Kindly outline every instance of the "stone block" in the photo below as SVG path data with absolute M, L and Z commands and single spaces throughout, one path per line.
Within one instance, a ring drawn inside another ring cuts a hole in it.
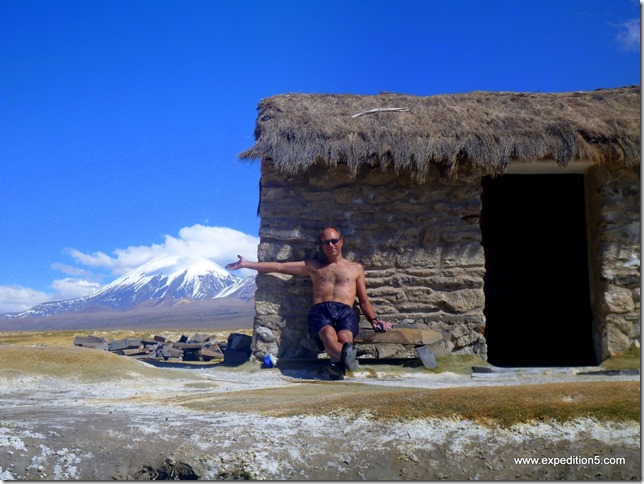
M 608 353 L 608 356 L 612 356 L 627 351 L 630 347 L 632 343 L 632 340 L 618 329 L 613 327 L 608 327 L 606 337 Z
M 608 289 L 604 294 L 604 303 L 608 312 L 619 313 L 627 313 L 633 311 L 635 308 L 635 304 L 632 295 L 632 291 L 628 289 L 614 285 L 610 285 Z
M 453 348 L 453 344 L 447 338 L 432 344 L 428 345 L 432 351 L 435 357 L 439 357 L 451 354 Z
M 141 344 L 141 340 L 134 338 L 127 338 L 119 340 L 113 341 L 109 343 L 109 351 L 119 351 L 127 349 L 138 348 Z
M 156 350 L 156 355 L 165 359 L 174 358 L 183 358 L 183 351 L 179 349 L 175 348 L 170 344 L 166 344 Z
M 197 349 L 184 349 L 183 354 L 183 361 L 202 361 L 202 348 L 200 347 Z
M 252 352 L 251 348 L 252 342 L 252 337 L 250 336 L 238 333 L 231 333 L 228 338 L 226 349 L 224 353 L 224 364 L 234 366 L 240 365 L 249 361 Z
M 376 332 L 372 329 L 368 328 L 362 328 L 359 332 L 355 339 L 356 342 L 366 343 L 383 344 L 387 343 L 392 344 L 425 345 L 434 343 L 443 339 L 443 333 L 429 329 L 409 328 L 396 328 L 387 332 Z
M 420 346 L 415 349 L 418 356 L 425 367 L 430 369 L 435 368 L 438 364 L 434 355 L 432 351 L 429 346 L 423 345 L 425 346 Z
M 151 352 L 151 350 L 147 350 L 144 348 L 130 348 L 132 349 L 127 349 L 121 350 L 122 355 L 127 356 L 132 356 L 137 355 L 146 354 Z
M 275 341 L 275 337 L 270 329 L 263 326 L 259 326 L 255 327 L 255 333 L 260 341 L 264 343 L 269 343 Z
M 187 343 L 189 342 L 184 343 L 178 342 L 180 343 L 174 343 L 173 345 L 174 347 L 185 351 L 196 350 L 200 349 L 203 347 L 203 343 Z
M 224 359 L 224 354 L 221 350 L 217 344 L 207 347 L 201 348 L 201 355 L 204 361 L 208 361 L 214 359 Z
M 618 331 L 632 339 L 640 339 L 640 329 L 641 329 L 639 316 L 638 314 L 626 315 L 611 314 L 606 317 L 606 326 L 609 331 Z
M 231 333 L 228 338 L 228 342 L 226 347 L 227 351 L 242 351 L 250 349 L 252 342 L 252 338 L 251 336 L 239 333 Z
M 208 335 L 201 333 L 196 333 L 190 337 L 189 342 L 196 343 L 203 343 L 207 341 L 208 341 Z
M 389 344 L 378 344 L 374 345 L 376 352 L 376 357 L 380 359 L 386 359 L 395 357 L 405 350 L 404 345 L 398 344 Z
M 224 359 L 223 364 L 229 366 L 238 366 L 248 362 L 250 359 L 250 352 L 236 351 L 226 351 L 224 354 Z

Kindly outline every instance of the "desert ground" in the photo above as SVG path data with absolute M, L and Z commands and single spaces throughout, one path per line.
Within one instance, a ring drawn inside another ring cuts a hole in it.
M 190 368 L 161 368 L 104 351 L 72 346 L 73 335 L 4 333 L 0 335 L 0 480 L 140 480 L 187 479 L 342 480 L 541 480 L 546 479 L 641 480 L 640 374 L 614 374 L 602 368 L 569 368 L 477 373 L 470 371 L 474 360 L 442 361 L 433 372 L 419 365 L 362 361 L 360 368 L 340 382 L 326 380 L 323 362 L 265 368 L 257 360 L 234 368 L 216 364 L 194 365 Z M 537 459 L 530 463 L 516 459 Z

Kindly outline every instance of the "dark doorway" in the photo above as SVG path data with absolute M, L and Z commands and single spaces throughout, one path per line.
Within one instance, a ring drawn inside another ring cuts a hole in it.
M 496 178 L 484 177 L 483 184 L 481 228 L 486 261 L 485 292 L 486 338 L 488 345 L 488 361 L 495 366 L 579 366 L 595 364 L 592 340 L 592 314 L 590 305 L 584 177 L 576 175 L 504 175 Z

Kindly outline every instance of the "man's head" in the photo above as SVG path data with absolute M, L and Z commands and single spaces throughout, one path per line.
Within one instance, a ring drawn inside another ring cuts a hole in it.
M 339 230 L 333 227 L 327 227 L 319 234 L 319 242 L 321 250 L 328 259 L 333 259 L 341 254 L 343 243 L 343 239 Z

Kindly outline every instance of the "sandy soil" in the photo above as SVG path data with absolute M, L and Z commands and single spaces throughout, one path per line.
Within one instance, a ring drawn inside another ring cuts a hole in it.
M 483 377 L 417 372 L 359 371 L 343 382 L 322 382 L 318 371 L 249 368 L 235 369 L 220 367 L 195 370 L 149 370 L 140 362 L 128 362 L 113 378 L 65 374 L 6 372 L 0 375 L 0 479 L 57 480 L 231 479 L 310 480 L 457 480 L 476 479 L 533 480 L 552 479 L 641 480 L 640 423 L 609 423 L 580 418 L 564 424 L 549 422 L 522 423 L 508 427 L 453 418 L 384 419 L 340 410 L 327 415 L 299 414 L 278 417 L 273 410 L 295 405 L 311 409 L 330 394 L 349 399 L 402 388 L 435 388 L 520 385 L 546 382 L 593 381 L 600 377 L 584 377 L 568 373 L 520 375 L 487 375 Z M 514 459 L 524 457 L 544 460 L 535 464 L 518 463 Z M 640 380 L 638 376 L 619 376 L 610 379 Z M 365 410 L 379 402 L 365 400 Z

